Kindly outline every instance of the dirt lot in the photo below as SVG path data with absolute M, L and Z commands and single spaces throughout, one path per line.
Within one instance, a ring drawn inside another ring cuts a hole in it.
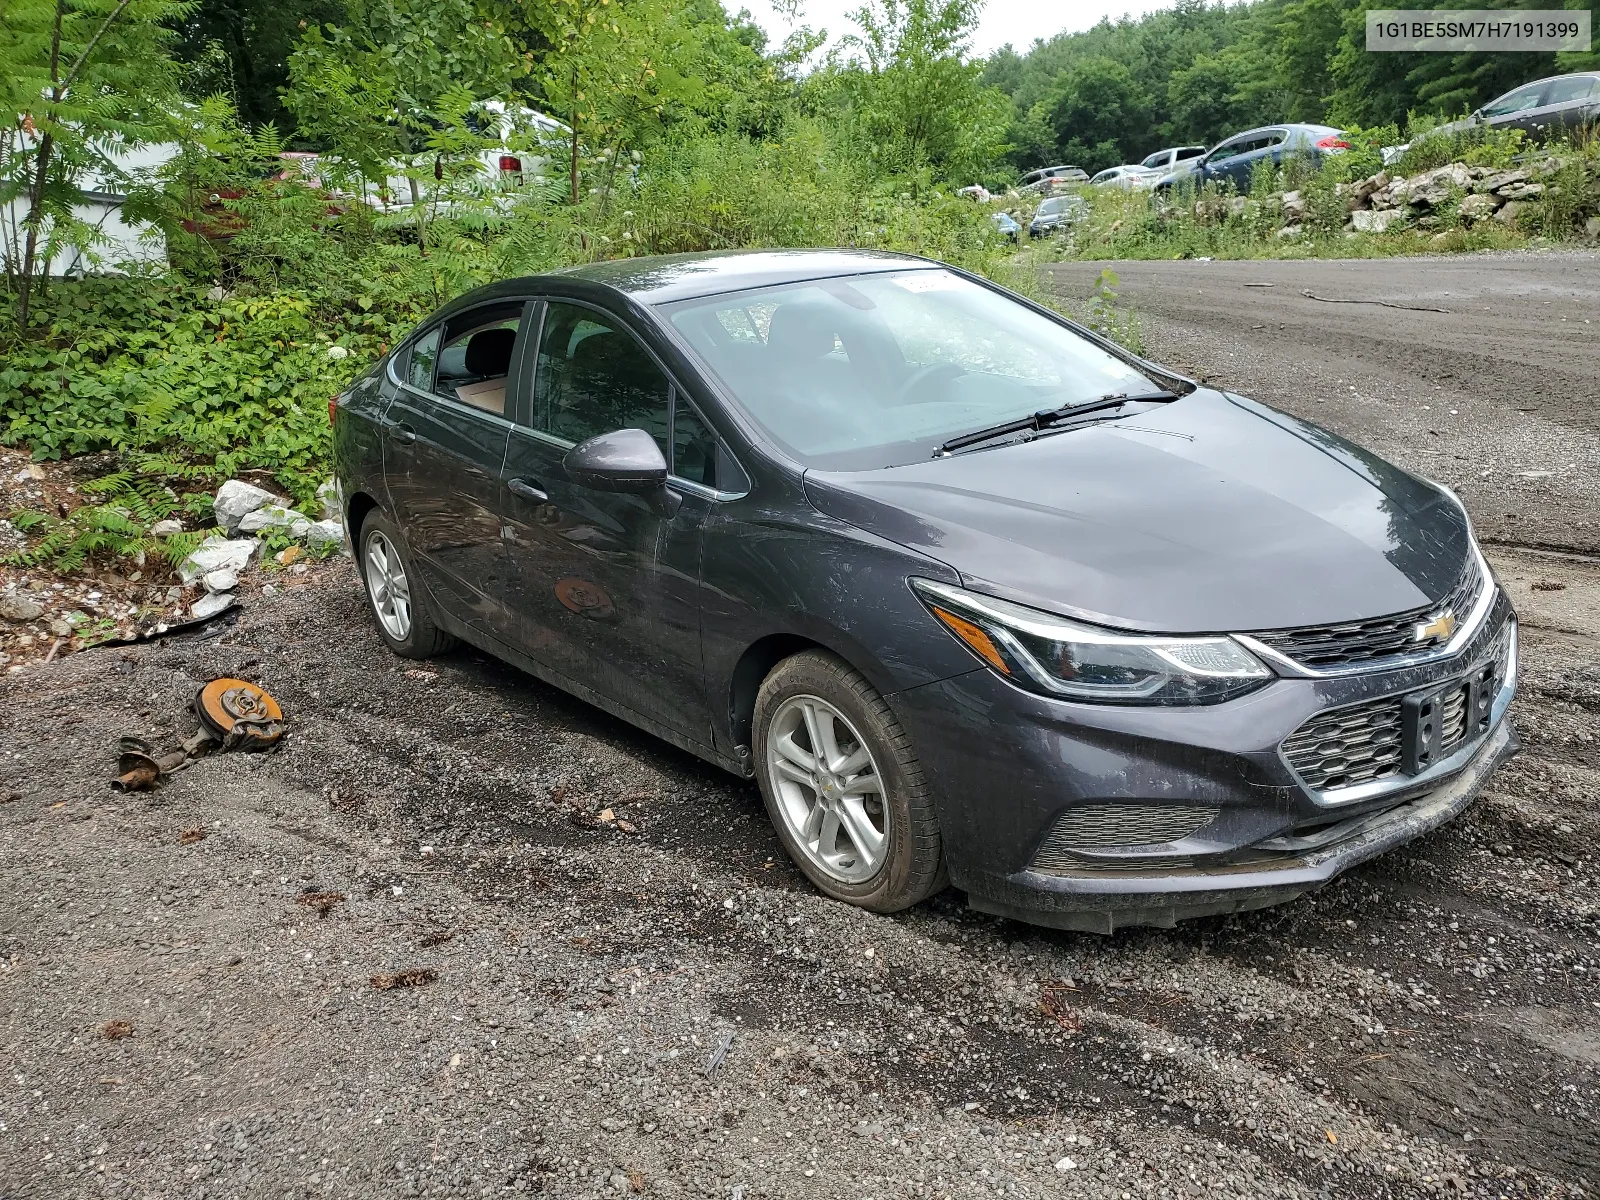
M 956 893 L 890 919 L 822 902 L 780 857 L 755 791 L 513 671 L 466 652 L 420 666 L 388 658 L 367 623 L 349 564 L 324 565 L 269 598 L 254 589 L 243 619 L 217 636 L 79 653 L 0 679 L 0 1197 L 247 1197 L 490 1195 L 745 1197 L 1575 1197 L 1600 1191 L 1600 806 L 1600 564 L 1500 547 L 1493 556 L 1524 617 L 1523 691 L 1515 713 L 1527 747 L 1454 825 L 1285 909 L 1107 938 L 1044 931 L 966 913 Z M 1429 264 L 1167 264 L 1124 269 L 1154 353 L 1332 425 L 1465 489 L 1480 523 L 1527 521 L 1538 544 L 1593 550 L 1595 423 L 1588 396 L 1551 382 L 1578 360 L 1526 343 L 1557 318 L 1533 282 L 1600 279 L 1593 258 Z M 107 788 L 119 733 L 176 741 L 193 726 L 183 710 L 201 681 L 224 672 L 258 680 L 282 700 L 293 727 L 276 752 L 203 759 L 149 797 Z M 1494 289 L 1474 360 L 1446 405 L 1441 345 L 1398 350 L 1403 310 L 1292 300 L 1295 289 L 1415 298 L 1436 286 Z M 1271 303 L 1236 285 L 1214 306 L 1172 299 L 1249 272 L 1276 283 Z M 1412 429 L 1419 403 L 1461 410 L 1439 437 Z M 414 971 L 413 986 L 374 987 L 372 976 Z M 1071 267 L 1063 286 L 1087 286 L 1095 271 Z M 1496 488 L 1515 470 L 1553 473 Z

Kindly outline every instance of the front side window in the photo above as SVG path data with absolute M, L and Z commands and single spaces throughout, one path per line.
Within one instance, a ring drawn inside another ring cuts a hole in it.
M 1153 153 L 1142 161 L 1141 165 L 1147 168 L 1158 168 L 1167 165 L 1169 152 L 1165 151 Z
M 561 302 L 548 304 L 539 351 L 534 400 L 534 428 L 573 445 L 622 428 L 640 428 L 651 434 L 670 462 L 669 430 L 671 387 L 667 377 L 634 335 L 592 309 Z
M 506 410 L 506 391 L 515 343 L 524 307 L 521 301 L 477 308 L 450 318 L 445 324 L 443 345 L 439 352 L 433 390 L 440 396 L 503 416 Z
M 1485 106 L 1481 113 L 1486 117 L 1504 116 L 1528 110 L 1539 106 L 1540 96 L 1546 85 L 1540 83 L 1521 88 L 1505 95 Z
M 1157 385 L 1126 363 L 1058 322 L 1008 297 L 945 270 L 916 269 L 784 285 L 667 305 L 670 320 L 749 414 L 792 456 L 811 467 L 846 470 L 873 469 L 926 459 L 945 439 L 999 422 L 1119 392 L 1147 394 Z

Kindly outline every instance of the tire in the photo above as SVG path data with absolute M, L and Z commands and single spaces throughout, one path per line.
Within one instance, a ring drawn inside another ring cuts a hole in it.
M 362 522 L 357 538 L 357 563 L 376 628 L 391 651 L 404 658 L 426 659 L 454 647 L 456 638 L 438 627 L 430 608 L 428 594 L 416 571 L 399 530 L 386 515 L 374 509 Z M 403 588 L 404 598 L 397 594 Z
M 807 651 L 782 661 L 770 672 L 759 690 L 753 715 L 754 756 L 758 783 L 773 826 L 791 859 L 819 890 L 835 899 L 876 912 L 890 913 L 906 909 L 946 887 L 941 834 L 930 791 L 909 740 L 884 699 L 859 672 L 827 652 Z M 818 771 L 814 743 L 829 744 L 829 729 L 834 750 L 830 762 L 839 769 Z M 810 783 L 804 782 L 810 757 Z M 826 720 L 828 729 L 813 733 Z

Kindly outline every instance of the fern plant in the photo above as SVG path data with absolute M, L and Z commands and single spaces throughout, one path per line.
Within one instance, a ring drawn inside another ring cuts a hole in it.
M 169 518 L 185 508 L 185 501 L 157 477 L 126 470 L 109 474 L 84 485 L 81 491 L 92 499 L 62 517 L 28 509 L 12 513 L 9 518 L 14 527 L 35 537 L 31 548 L 7 557 L 5 563 L 27 567 L 48 566 L 60 571 L 75 571 L 93 559 L 128 559 L 142 569 L 152 557 L 174 565 L 192 553 L 204 535 L 192 532 L 157 538 L 148 531 L 158 521 Z

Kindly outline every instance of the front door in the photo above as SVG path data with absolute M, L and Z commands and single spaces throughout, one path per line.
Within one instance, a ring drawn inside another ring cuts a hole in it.
M 511 570 L 507 600 L 520 614 L 523 648 L 534 660 L 648 719 L 701 744 L 710 742 L 708 710 L 703 691 L 699 612 L 699 575 L 702 525 L 712 502 L 704 489 L 669 483 L 669 495 L 650 497 L 595 491 L 571 483 L 561 464 L 568 449 L 592 437 L 624 428 L 641 428 L 654 437 L 671 465 L 674 389 L 662 368 L 619 319 L 582 305 L 555 301 L 547 303 L 532 394 L 512 431 L 502 474 L 505 536 Z
M 521 301 L 474 307 L 427 331 L 415 340 L 403 365 L 402 382 L 383 416 L 385 479 L 393 512 L 432 597 L 452 616 L 471 627 L 504 638 L 515 632 L 503 599 L 507 562 L 500 531 L 501 471 L 512 426 L 506 411 L 506 399 L 525 307 Z

